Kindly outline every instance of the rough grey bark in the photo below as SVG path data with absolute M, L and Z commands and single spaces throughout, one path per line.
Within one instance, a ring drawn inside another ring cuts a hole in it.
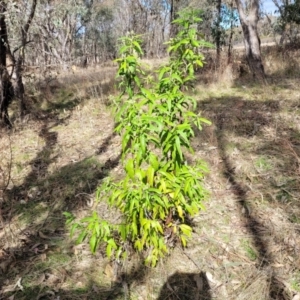
M 265 75 L 264 68 L 261 56 L 260 39 L 258 33 L 257 26 L 259 18 L 259 0 L 250 0 L 249 12 L 247 16 L 243 7 L 242 0 L 235 0 L 238 9 L 239 15 L 244 37 L 244 41 L 246 56 L 249 66 L 252 72 L 255 77 L 261 80 L 265 83 Z
M 22 69 L 25 59 L 25 49 L 27 42 L 28 44 L 27 38 L 28 32 L 34 16 L 36 8 L 37 2 L 37 0 L 33 0 L 32 3 L 30 13 L 27 21 L 25 25 L 21 27 L 21 46 L 17 50 L 19 55 L 15 61 L 15 67 L 13 77 L 13 81 L 14 93 L 16 97 L 19 101 L 20 107 L 20 112 L 22 118 L 25 115 L 26 109 L 25 99 L 24 94 L 25 94 L 25 90 L 22 77 Z
M 10 77 L 7 70 L 7 66 L 6 62 L 8 42 L 7 35 L 7 30 L 6 23 L 5 19 L 6 5 L 5 1 L 0 1 L 0 125 L 5 125 L 11 127 L 11 124 L 9 120 L 8 111 L 8 107 L 13 97 L 13 92 L 12 85 L 10 81 Z
M 170 0 L 170 38 L 173 38 L 178 32 L 178 28 L 177 24 L 172 24 L 172 23 L 178 16 L 179 4 L 179 0 Z

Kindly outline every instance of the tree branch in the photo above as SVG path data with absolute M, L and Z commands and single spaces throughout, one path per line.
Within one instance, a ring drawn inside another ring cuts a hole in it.
M 247 17 L 244 11 L 244 10 L 241 0 L 235 0 L 236 4 L 239 14 L 240 20 L 244 23 L 246 24 L 247 22 Z
M 27 36 L 28 31 L 33 19 L 35 13 L 37 2 L 37 0 L 33 0 L 31 8 L 30 14 L 26 23 L 24 27 L 23 29 L 22 27 L 22 35 L 24 39 L 25 37 L 25 41 Z

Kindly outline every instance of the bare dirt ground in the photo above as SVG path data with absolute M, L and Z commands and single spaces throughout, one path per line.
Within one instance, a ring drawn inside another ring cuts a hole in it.
M 49 85 L 33 89 L 30 95 L 32 111 L 24 122 L 19 122 L 13 106 L 10 113 L 15 123 L 14 130 L 0 132 L 0 199 L 1 203 L 0 252 L 0 299 L 150 299 L 237 299 L 241 300 L 284 299 L 300 299 L 300 92 L 298 79 L 294 77 L 273 78 L 269 86 L 260 86 L 246 79 L 235 82 L 229 87 L 221 84 L 197 86 L 194 96 L 199 100 L 198 111 L 212 121 L 213 125 L 205 128 L 194 139 L 195 155 L 189 157 L 191 162 L 203 158 L 208 164 L 210 171 L 205 180 L 205 185 L 211 194 L 205 210 L 195 218 L 193 235 L 185 250 L 175 247 L 167 258 L 154 269 L 146 268 L 135 253 L 121 265 L 108 261 L 101 249 L 93 256 L 86 244 L 76 245 L 70 238 L 62 212 L 69 211 L 80 217 L 86 215 L 94 204 L 95 191 L 105 176 L 122 176 L 122 168 L 120 164 L 120 138 L 113 133 L 114 123 L 109 107 L 109 95 L 115 92 L 113 82 L 115 69 L 107 67 L 100 70 L 82 71 L 60 77 Z M 97 208 L 103 214 L 111 215 L 103 199 Z

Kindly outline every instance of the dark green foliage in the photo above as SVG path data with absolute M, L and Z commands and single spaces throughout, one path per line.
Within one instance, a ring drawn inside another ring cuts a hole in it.
M 282 17 L 283 21 L 287 22 L 288 23 L 293 22 L 297 24 L 300 24 L 300 1 L 298 0 L 296 0 L 294 3 L 285 5 L 283 8 L 283 12 L 284 12 Z

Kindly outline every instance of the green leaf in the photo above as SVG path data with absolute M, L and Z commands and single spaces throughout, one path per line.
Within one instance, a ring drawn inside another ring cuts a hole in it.
M 95 253 L 97 245 L 97 238 L 95 234 L 93 234 L 90 239 L 90 248 L 92 253 Z
M 191 45 L 194 47 L 199 47 L 200 46 L 200 42 L 193 39 L 192 38 Z
M 79 226 L 80 225 L 76 223 L 74 224 L 73 224 L 71 228 L 70 233 L 71 239 L 73 237 L 76 230 Z
M 126 241 L 127 235 L 126 225 L 121 224 L 119 227 L 119 232 L 120 230 L 121 237 L 123 241 Z
M 181 131 L 178 131 L 179 136 L 180 135 L 182 141 L 181 145 L 182 143 L 185 147 L 190 148 L 190 142 L 185 132 Z
M 137 225 L 134 221 L 132 224 L 132 228 L 133 238 L 137 236 L 138 234 L 138 230 Z
M 143 170 L 139 169 L 137 171 L 136 169 L 135 176 L 139 181 L 143 181 L 143 180 L 145 176 L 145 172 Z
M 158 79 L 160 82 L 165 74 L 166 73 L 170 70 L 170 68 L 165 66 L 166 67 L 163 67 L 161 68 L 159 74 Z
M 155 171 L 153 167 L 151 166 L 149 166 L 147 172 L 147 181 L 150 187 L 154 186 L 153 185 L 154 179 L 154 175 Z
M 159 224 L 158 222 L 156 227 L 158 231 L 162 234 L 164 233 L 162 227 L 160 223 Z
M 149 220 L 145 219 L 144 218 L 145 221 L 143 227 L 145 231 L 145 236 L 146 234 L 146 232 L 149 231 L 151 224 Z
M 134 76 L 134 80 L 136 83 L 139 88 L 141 85 L 140 79 L 136 76 Z
M 112 245 L 108 243 L 106 249 L 106 254 L 108 258 L 110 258 L 112 254 Z
M 150 238 L 151 241 L 153 246 L 155 247 L 153 248 L 157 248 L 158 246 L 158 241 L 156 236 L 152 235 Z
M 213 124 L 211 122 L 211 121 L 208 120 L 204 118 L 200 118 L 199 116 L 198 120 L 203 123 L 205 123 L 209 125 Z
M 136 50 L 138 54 L 142 54 L 143 53 L 139 43 L 137 41 L 133 41 L 133 45 L 135 50 Z
M 136 198 L 133 198 L 129 200 L 130 205 L 129 208 L 129 213 L 132 215 L 134 212 L 135 205 L 136 207 L 138 204 L 138 202 Z
M 182 247 L 186 247 L 187 243 L 186 239 L 182 234 L 180 237 L 182 245 L 184 246 Z
M 131 178 L 133 178 L 135 173 L 134 166 L 134 161 L 133 159 L 129 159 L 127 162 L 126 167 L 125 165 L 125 169 L 127 173 L 130 177 Z
M 87 230 L 83 230 L 80 234 L 79 237 L 78 237 L 76 242 L 79 244 L 81 243 L 86 239 L 87 235 Z
M 181 77 L 177 74 L 172 74 L 171 77 L 172 79 L 176 79 L 179 83 L 182 83 L 182 81 Z
M 66 222 L 67 225 L 71 224 L 75 219 L 75 216 L 72 214 L 68 212 L 63 212 L 63 214 L 66 218 L 67 219 Z
M 116 244 L 114 239 L 112 238 L 108 240 L 108 244 L 110 244 L 113 250 L 114 248 L 116 250 L 118 248 Z
M 82 219 L 81 218 L 81 223 L 85 223 L 88 222 L 89 223 L 94 221 L 94 217 L 92 216 L 88 217 L 86 217 Z
M 95 222 L 94 227 L 95 232 L 98 237 L 100 234 L 100 226 L 99 222 Z
M 183 233 L 184 234 L 187 236 L 191 236 L 192 228 L 189 226 L 185 224 L 180 224 L 179 226 L 181 230 Z
M 158 159 L 156 155 L 152 153 L 150 153 L 149 158 L 150 165 L 152 166 L 155 171 L 158 170 L 159 166 L 159 163 Z
M 183 155 L 181 149 L 181 145 L 179 137 L 176 137 L 175 140 L 176 148 L 177 152 L 179 155 L 181 160 L 183 160 Z
M 142 251 L 143 247 L 142 242 L 141 244 L 141 240 L 137 239 L 139 240 L 136 240 L 134 244 L 135 248 L 139 251 Z
M 143 155 L 146 151 L 146 144 L 145 135 L 141 135 L 140 138 L 140 144 Z
M 177 207 L 177 211 L 179 216 L 183 221 L 184 219 L 183 214 L 183 210 L 181 206 L 179 205 Z

